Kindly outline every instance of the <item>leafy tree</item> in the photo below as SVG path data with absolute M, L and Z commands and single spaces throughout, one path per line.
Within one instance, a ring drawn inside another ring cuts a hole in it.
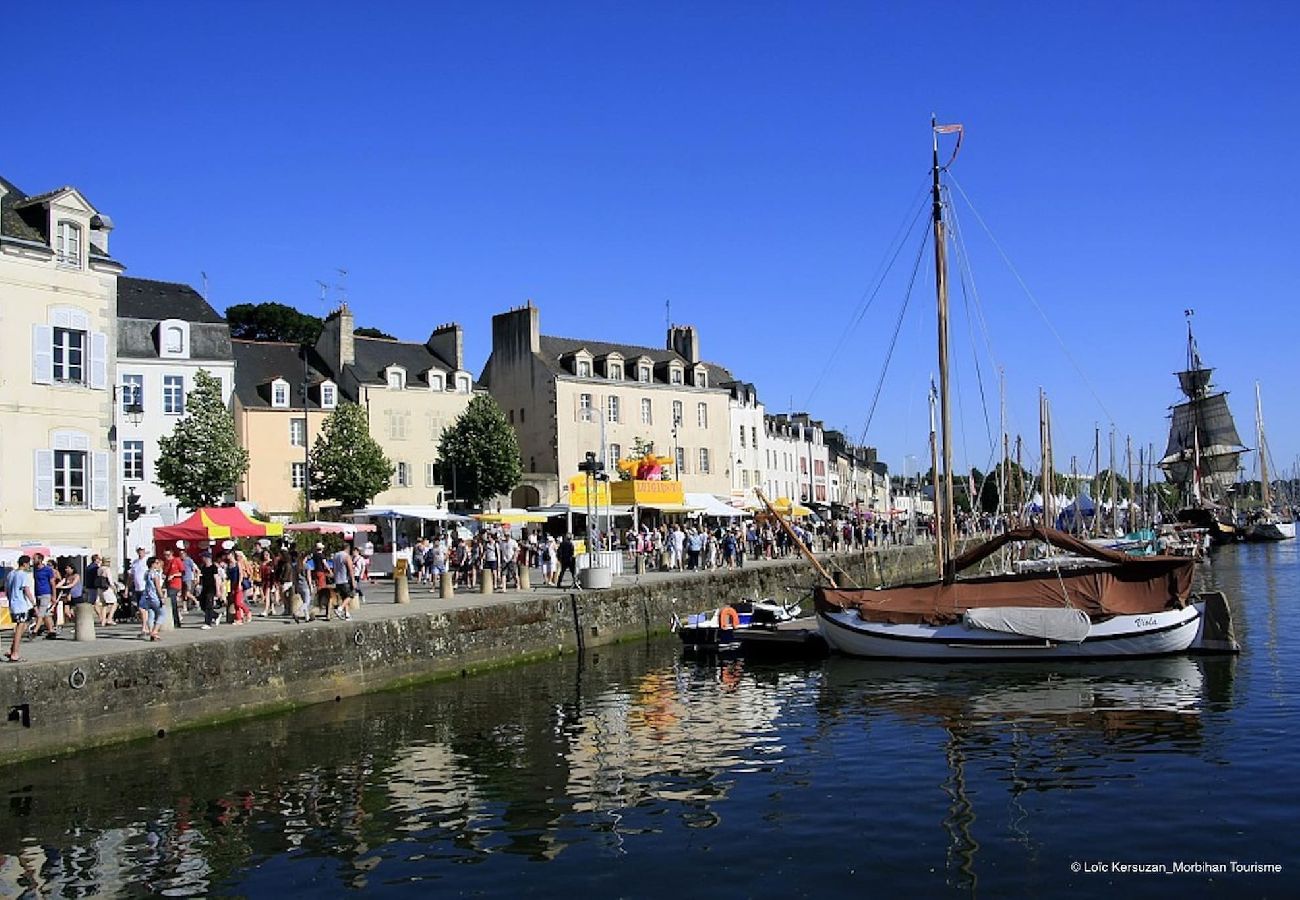
M 494 496 L 510 493 L 519 482 L 522 474 L 517 436 L 494 399 L 484 393 L 472 398 L 465 411 L 441 436 L 438 448 L 443 483 L 453 485 L 457 498 L 477 507 Z
M 201 368 L 195 375 L 194 384 L 186 399 L 186 412 L 177 423 L 171 435 L 160 437 L 156 482 L 184 507 L 192 510 L 221 503 L 247 470 L 249 462 L 248 452 L 239 445 L 233 417 L 223 400 L 220 380 Z
M 343 402 L 338 405 L 325 420 L 309 456 L 313 497 L 336 500 L 348 511 L 368 505 L 376 495 L 389 487 L 395 468 L 371 435 L 365 410 L 355 403 Z
M 353 330 L 355 336 L 393 340 L 397 340 L 394 336 L 374 327 L 360 327 Z
M 226 315 L 232 337 L 251 341 L 278 341 L 294 343 L 315 343 L 324 325 L 320 318 L 303 313 L 287 305 L 275 302 L 235 304 L 227 308 Z

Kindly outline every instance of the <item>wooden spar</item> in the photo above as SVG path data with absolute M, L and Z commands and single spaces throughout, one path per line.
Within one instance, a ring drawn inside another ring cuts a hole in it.
M 1271 512 L 1272 505 L 1270 481 L 1267 464 L 1267 450 L 1264 432 L 1260 386 L 1258 380 L 1255 385 L 1256 399 L 1257 445 L 1259 457 L 1259 468 L 1261 484 L 1261 497 L 1264 513 Z
M 1100 531 L 1099 525 L 1100 519 L 1100 513 L 1099 502 L 1101 498 L 1100 481 L 1100 450 L 1099 425 L 1094 425 L 1094 472 L 1092 482 L 1092 498 L 1094 505 L 1093 521 L 1089 525 L 1088 534 L 1096 536 Z
M 1112 534 L 1119 531 L 1117 484 L 1117 479 L 1115 469 L 1115 432 L 1113 426 L 1110 433 L 1109 468 L 1109 489 L 1112 506 Z
M 930 453 L 932 466 L 931 470 L 933 503 L 932 507 L 937 573 L 937 578 L 943 578 L 946 557 L 944 545 L 945 535 L 941 526 L 940 497 L 938 478 L 939 473 L 935 411 L 936 397 L 934 385 L 932 381 L 929 397 L 930 429 L 929 439 Z
M 1134 532 L 1138 529 L 1137 516 L 1134 510 L 1134 489 L 1131 435 L 1126 435 L 1126 468 L 1128 483 L 1128 504 L 1126 508 L 1129 514 L 1127 531 Z
M 755 487 L 755 496 L 760 500 L 797 547 L 832 588 L 837 587 L 836 581 L 809 549 L 805 545 L 788 523 L 767 499 L 761 489 Z
M 932 208 L 936 278 L 941 420 L 942 424 L 943 495 L 942 518 L 936 520 L 936 537 L 943 534 L 940 562 L 941 577 L 945 584 L 954 581 L 954 573 L 950 571 L 950 554 L 955 546 L 956 540 L 952 474 L 951 410 L 949 380 L 948 311 L 945 226 L 943 221 L 938 150 L 938 136 L 941 131 L 936 119 L 932 116 L 932 146 L 933 150 L 932 181 Z M 959 132 L 960 126 L 942 126 L 943 133 Z M 935 511 L 939 515 L 940 505 L 936 496 Z

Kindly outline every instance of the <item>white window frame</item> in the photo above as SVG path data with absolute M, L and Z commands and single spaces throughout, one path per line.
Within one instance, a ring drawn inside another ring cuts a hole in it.
M 739 438 L 740 442 L 739 445 L 742 449 L 746 447 L 746 430 L 745 426 L 741 425 L 739 431 Z
M 82 268 L 82 251 L 84 246 L 82 225 L 67 219 L 62 219 L 57 222 L 56 231 L 56 242 L 57 264 L 63 267 Z
M 679 480 L 682 475 L 687 474 L 686 467 L 687 455 L 686 448 L 678 446 L 675 450 L 675 474 Z
M 583 358 L 577 358 L 575 361 L 575 374 L 579 377 L 591 377 L 592 369 L 592 365 L 591 361 Z
M 302 448 L 307 446 L 307 421 L 305 417 L 294 417 L 289 419 L 289 440 L 290 446 Z
M 189 323 L 180 319 L 167 319 L 160 322 L 159 326 L 158 347 L 160 357 L 167 358 L 189 358 L 190 342 Z M 179 346 L 173 348 L 168 342 L 168 338 L 172 333 L 179 338 Z
M 81 385 L 88 384 L 88 363 L 89 349 L 88 332 L 82 329 L 55 326 L 52 332 L 53 379 L 56 383 Z M 76 363 L 71 362 L 71 357 L 75 354 L 78 358 Z
M 410 468 L 408 463 L 403 461 L 396 462 L 396 486 L 401 487 L 410 487 Z
M 289 401 L 290 393 L 289 383 L 283 379 L 275 379 L 271 384 L 271 407 L 283 409 L 291 406 Z
M 165 415 L 182 416 L 185 411 L 185 394 L 184 375 L 164 375 L 162 381 L 162 410 Z
M 607 457 L 606 470 L 611 476 L 618 471 L 618 464 L 622 459 L 622 449 L 620 443 L 609 443 L 607 449 Z
M 620 422 L 620 414 L 621 412 L 619 396 L 611 394 L 607 398 L 606 404 L 607 408 L 607 420 L 609 423 L 616 424 Z
M 593 395 L 589 393 L 580 393 L 578 397 L 578 410 L 577 415 L 578 421 L 591 421 L 593 417 Z
M 698 453 L 698 470 L 700 474 L 709 474 L 711 471 L 710 464 L 711 463 L 709 449 L 705 447 L 700 447 Z
M 144 454 L 144 442 L 140 440 L 124 440 L 122 444 L 122 478 L 126 481 L 142 481 L 145 477 Z
M 684 384 L 684 370 L 681 366 L 673 365 L 670 368 L 670 383 L 674 385 L 680 385 Z
M 126 413 L 131 406 L 138 406 L 140 410 L 144 411 L 144 374 L 123 373 L 121 377 L 120 396 L 122 413 Z
M 701 402 L 697 404 L 697 426 L 703 429 L 708 427 L 708 408 L 706 403 Z
M 675 399 L 672 403 L 672 417 L 673 425 L 680 427 L 683 423 L 684 417 L 684 409 L 682 401 Z
M 425 462 L 425 484 L 426 488 L 435 488 L 438 484 L 437 462 Z
M 295 461 L 291 463 L 290 479 L 291 489 L 297 490 L 301 490 L 305 489 L 307 482 L 307 465 L 305 461 Z
M 333 409 L 337 407 L 337 385 L 330 381 L 326 381 L 321 384 L 320 391 L 321 409 Z
M 465 375 L 461 375 L 456 377 L 456 383 L 457 393 L 467 394 L 471 392 L 471 380 L 469 376 Z
M 68 449 L 55 449 L 53 453 L 54 489 L 54 509 L 89 509 L 90 471 L 90 455 L 86 450 Z M 71 493 L 79 489 L 81 493 L 81 502 L 71 502 Z M 79 470 L 81 478 L 81 484 L 79 488 L 70 483 Z M 61 501 L 61 495 L 66 497 Z
M 427 375 L 431 391 L 445 391 L 444 375 L 431 372 Z
M 708 381 L 707 370 L 701 366 L 695 368 L 695 386 L 701 388 L 708 388 Z
M 390 390 L 401 390 L 405 389 L 406 383 L 406 373 L 401 367 L 391 366 L 385 370 L 385 381 L 386 387 Z
M 653 425 L 653 406 L 651 398 L 642 398 L 640 402 L 640 407 L 641 423 L 645 425 Z
M 650 383 L 653 379 L 653 371 L 651 366 L 643 364 L 638 366 L 638 381 L 642 383 Z

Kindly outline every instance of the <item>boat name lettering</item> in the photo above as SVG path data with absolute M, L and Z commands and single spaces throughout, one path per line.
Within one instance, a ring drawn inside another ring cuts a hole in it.
M 1149 627 L 1159 625 L 1159 620 L 1154 617 L 1146 617 L 1140 616 L 1135 618 L 1135 625 L 1139 627 Z

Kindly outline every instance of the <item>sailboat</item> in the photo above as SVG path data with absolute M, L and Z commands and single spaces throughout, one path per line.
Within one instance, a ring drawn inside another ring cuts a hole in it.
M 1176 373 L 1186 400 L 1171 407 L 1171 427 L 1165 456 L 1158 463 L 1169 481 L 1180 487 L 1185 505 L 1175 514 L 1178 521 L 1209 530 L 1210 539 L 1219 545 L 1240 539 L 1233 512 L 1228 503 L 1228 493 L 1234 489 L 1241 454 L 1249 450 L 1241 443 L 1225 392 L 1214 390 L 1211 381 L 1212 369 L 1203 365 L 1191 326 L 1192 310 L 1188 310 L 1187 369 Z
M 1166 556 L 1132 557 L 1087 543 L 1063 532 L 1038 525 L 1014 529 L 957 556 L 954 517 L 948 343 L 948 313 L 945 220 L 940 178 L 956 158 L 939 166 L 939 135 L 956 134 L 959 149 L 963 127 L 932 122 L 932 217 L 938 314 L 939 397 L 942 425 L 942 481 L 936 483 L 936 557 L 939 580 L 873 589 L 839 586 L 811 553 L 805 553 L 826 583 L 814 588 L 814 603 L 822 636 L 833 649 L 852 656 L 938 660 L 1018 660 L 1152 656 L 1184 652 L 1192 648 L 1235 652 L 1226 597 L 1221 593 L 1192 596 L 1193 559 Z M 1041 541 L 1088 562 L 1080 567 L 996 574 L 959 579 L 958 574 L 993 556 L 1009 542 Z M 1046 497 L 1052 486 L 1045 474 Z
M 1268 465 L 1269 452 L 1264 430 L 1260 385 L 1256 381 L 1256 435 L 1259 459 L 1262 504 L 1260 510 L 1252 516 L 1244 530 L 1243 539 L 1252 542 L 1268 542 L 1295 539 L 1295 524 L 1289 509 L 1283 510 L 1283 516 L 1274 510 L 1271 482 Z

